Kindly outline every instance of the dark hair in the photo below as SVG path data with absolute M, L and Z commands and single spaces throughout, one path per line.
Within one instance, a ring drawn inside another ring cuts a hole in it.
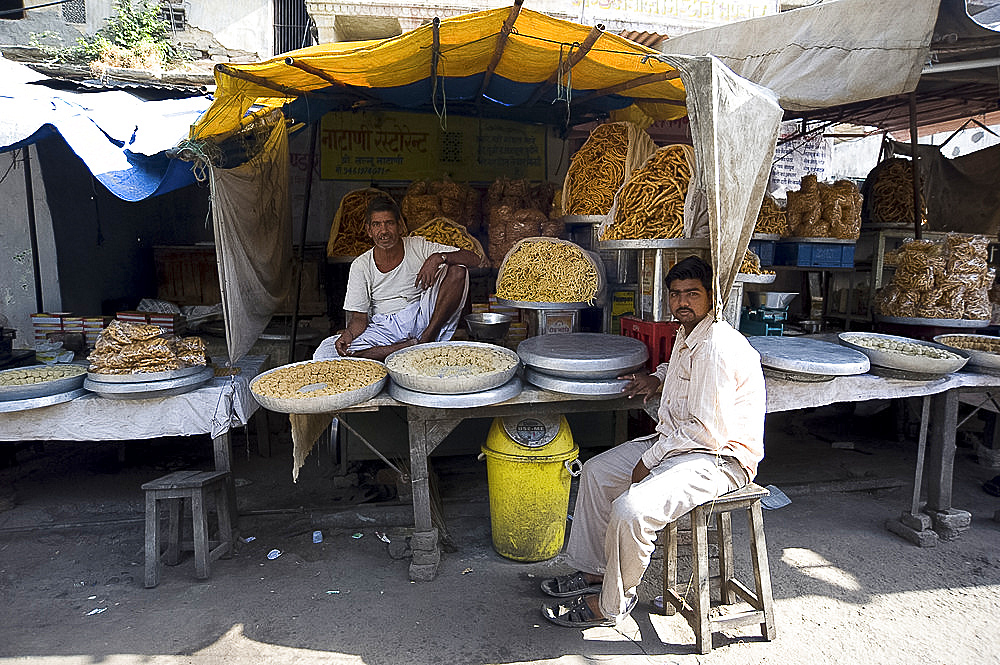
M 401 212 L 399 207 L 395 201 L 387 195 L 380 195 L 372 199 L 369 203 L 366 211 L 365 224 L 370 223 L 374 213 L 381 212 L 392 212 L 398 224 L 402 219 Z
M 679 280 L 696 279 L 700 281 L 709 295 L 712 294 L 712 266 L 698 256 L 692 255 L 677 262 L 668 272 L 666 276 L 666 284 L 669 289 L 674 280 Z

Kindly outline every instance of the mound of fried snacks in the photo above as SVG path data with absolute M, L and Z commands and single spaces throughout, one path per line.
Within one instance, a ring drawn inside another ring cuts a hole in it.
M 304 399 L 338 394 L 353 391 L 372 385 L 386 376 L 386 369 L 380 363 L 341 358 L 332 360 L 313 361 L 301 364 L 288 365 L 258 377 L 251 382 L 252 391 L 261 395 L 278 399 Z
M 203 366 L 207 364 L 204 341 L 199 337 L 175 337 L 163 334 L 163 329 L 153 325 L 114 320 L 102 332 L 88 358 L 90 362 L 90 371 L 94 373 L 119 375 L 168 371 L 190 366 Z
M 496 296 L 506 300 L 522 302 L 592 302 L 595 298 L 600 285 L 597 269 L 593 261 L 577 246 L 568 242 L 538 238 L 524 240 L 512 249 L 503 262 L 498 276 Z
M 349 191 L 342 199 L 331 228 L 327 246 L 327 256 L 358 256 L 372 247 L 372 243 L 365 230 L 366 215 L 368 206 L 373 199 L 379 196 L 389 196 L 385 193 L 372 188 Z M 401 233 L 406 234 L 405 223 L 401 222 Z
M 605 215 L 609 213 L 615 194 L 621 186 L 625 177 L 628 136 L 625 123 L 610 123 L 596 127 L 581 148 L 574 154 L 567 172 L 567 196 L 562 206 L 566 215 Z
M 421 236 L 431 241 L 471 251 L 477 254 L 481 259 L 485 259 L 482 247 L 464 227 L 445 217 L 436 217 L 410 233 L 411 236 Z
M 860 234 L 862 198 L 856 186 L 848 180 L 839 180 L 831 184 L 818 182 L 816 174 L 808 174 L 802 177 L 799 190 L 788 190 L 786 212 L 789 235 L 797 237 L 827 237 L 845 239 L 857 239 Z
M 768 234 L 776 234 L 784 236 L 789 235 L 787 212 L 777 201 L 774 197 L 769 194 L 765 194 L 763 199 L 754 230 L 755 233 Z
M 600 240 L 639 239 L 666 239 L 684 237 L 684 203 L 692 173 L 690 162 L 692 151 L 689 146 L 673 145 L 658 149 L 641 168 L 634 172 L 619 193 L 612 223 L 603 232 Z
M 768 275 L 775 274 L 774 271 L 764 270 L 761 268 L 759 256 L 749 249 L 746 252 L 742 261 L 738 272 L 743 274 L 762 275 Z
M 913 170 L 911 159 L 893 158 L 880 164 L 869 193 L 871 218 L 872 223 L 894 225 L 912 225 L 914 220 Z M 922 192 L 920 196 L 921 224 L 926 223 L 926 205 Z

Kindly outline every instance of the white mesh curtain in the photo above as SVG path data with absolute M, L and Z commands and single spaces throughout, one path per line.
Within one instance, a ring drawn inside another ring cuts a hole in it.
M 278 114 L 257 154 L 244 164 L 231 169 L 212 168 L 210 178 L 215 238 L 229 359 L 234 361 L 248 352 L 291 289 L 293 275 L 291 213 L 289 194 L 289 174 L 288 137 L 283 117 Z

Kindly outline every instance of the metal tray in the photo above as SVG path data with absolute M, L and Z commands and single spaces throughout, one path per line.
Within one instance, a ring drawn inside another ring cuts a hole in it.
M 780 234 L 772 233 L 753 233 L 750 240 L 763 240 L 774 241 L 782 239 L 782 237 Z
M 592 306 L 586 302 L 546 302 L 516 301 L 497 298 L 497 303 L 506 306 L 524 309 L 543 310 L 559 310 L 582 309 Z
M 563 223 L 568 225 L 572 224 L 585 225 L 598 225 L 604 222 L 608 217 L 608 215 L 565 215 L 560 219 Z
M 767 377 L 797 382 L 816 383 L 830 381 L 837 377 L 832 375 L 798 372 L 774 369 L 769 367 L 762 367 L 763 374 Z
M 597 249 L 707 249 L 710 245 L 710 240 L 707 236 L 703 238 L 646 239 L 627 239 L 598 241 Z
M 946 327 L 955 328 L 984 328 L 989 326 L 989 320 L 946 319 L 932 318 L 902 317 L 875 315 L 874 321 L 903 325 L 926 326 Z
M 0 401 L 0 413 L 14 412 L 46 407 L 53 405 L 70 401 L 87 394 L 88 391 L 82 388 L 78 388 L 70 391 L 52 395 L 27 399 L 23 399 L 4 401 Z
M 971 371 L 981 371 L 985 373 L 996 374 L 1000 371 L 1000 353 L 996 353 L 973 349 L 966 349 L 959 346 L 953 346 L 954 342 L 964 339 L 972 340 L 981 339 L 1000 344 L 1000 338 L 991 335 L 959 334 L 953 333 L 933 336 L 934 341 L 950 349 L 962 352 L 963 351 L 969 354 L 969 359 L 964 369 Z
M 499 387 L 507 383 L 516 373 L 520 365 L 520 361 L 516 353 L 504 347 L 482 342 L 450 341 L 421 344 L 394 352 L 387 357 L 385 363 L 390 376 L 395 384 L 408 390 L 436 394 L 457 394 L 474 393 Z M 484 374 L 477 374 L 441 376 L 421 375 L 405 373 L 392 368 L 393 363 L 409 354 L 436 347 L 470 347 L 492 351 L 511 359 L 513 363 L 509 368 Z
M 83 387 L 109 399 L 129 400 L 167 397 L 185 393 L 196 389 L 214 378 L 214 370 L 210 367 L 202 367 L 201 372 L 178 378 L 140 383 L 108 383 L 86 379 Z
M 590 379 L 601 379 L 614 378 L 644 365 L 649 356 L 648 348 L 640 341 L 627 336 L 595 333 L 559 333 L 527 338 L 518 345 L 517 353 L 526 366 L 556 377 Z
M 761 356 L 761 364 L 766 369 L 777 370 L 795 377 L 781 376 L 793 380 L 810 380 L 803 376 L 814 375 L 827 378 L 811 380 L 827 380 L 835 376 L 862 374 L 870 370 L 870 361 L 868 356 L 858 350 L 842 345 L 814 339 L 802 338 L 790 338 L 782 336 L 748 336 L 748 341 Z
M 77 376 L 71 376 L 39 383 L 24 385 L 0 386 L 0 402 L 15 400 L 27 400 L 61 394 L 81 388 L 86 377 L 85 371 Z M 0 371 L 0 376 L 6 373 L 38 367 L 45 367 L 45 365 L 33 365 L 26 367 L 13 368 L 8 370 Z
M 766 284 L 773 283 L 776 278 L 776 274 L 760 274 L 738 273 L 735 278 L 735 282 Z
M 173 370 L 154 372 L 138 372 L 130 374 L 111 374 L 88 372 L 86 378 L 90 381 L 104 383 L 147 383 L 157 381 L 176 379 L 193 375 L 203 371 L 207 367 L 202 364 Z
M 794 242 L 819 243 L 830 244 L 857 244 L 857 239 L 846 239 L 823 237 L 782 237 L 781 241 Z
M 871 372 L 876 374 L 878 369 L 888 369 L 906 373 L 909 376 L 894 376 L 891 378 L 912 378 L 916 376 L 924 380 L 940 377 L 959 370 L 967 363 L 969 356 L 968 352 L 932 342 L 899 336 L 887 335 L 877 333 L 843 332 L 838 335 L 841 344 L 865 354 L 871 362 Z M 959 356 L 958 358 L 935 359 L 924 356 L 915 356 L 868 348 L 851 342 L 858 337 L 873 337 L 882 339 L 912 343 L 943 349 Z
M 388 373 L 377 381 L 361 388 L 336 394 L 305 398 L 278 398 L 259 393 L 254 387 L 258 380 L 284 368 L 312 363 L 321 361 L 310 360 L 284 365 L 260 374 L 251 381 L 250 388 L 256 400 L 265 408 L 271 411 L 282 413 L 329 413 L 361 403 L 374 397 L 382 390 L 388 379 Z M 382 366 L 380 361 L 358 358 L 337 358 L 332 360 L 375 363 Z
M 400 402 L 417 406 L 436 408 L 469 408 L 489 405 L 503 402 L 520 394 L 523 388 L 521 380 L 515 376 L 501 386 L 492 389 L 474 393 L 454 394 L 435 394 L 409 390 L 400 386 L 394 382 L 390 382 L 388 390 L 389 395 Z
M 524 379 L 530 383 L 545 390 L 578 396 L 582 399 L 593 398 L 607 398 L 622 397 L 622 392 L 629 381 L 611 378 L 603 379 L 573 379 L 546 374 L 529 367 L 524 370 Z

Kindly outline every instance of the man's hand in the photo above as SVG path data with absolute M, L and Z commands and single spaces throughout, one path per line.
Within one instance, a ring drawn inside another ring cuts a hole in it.
M 349 356 L 348 347 L 354 338 L 347 330 L 343 330 L 338 338 L 335 342 L 335 348 L 340 356 Z
M 415 281 L 415 286 L 423 290 L 429 288 L 435 281 L 439 270 L 443 262 L 444 253 L 435 253 L 426 259 L 419 271 Z
M 660 380 L 656 376 L 643 373 L 635 373 L 620 376 L 617 378 L 630 381 L 624 388 L 623 392 L 629 399 L 639 396 L 643 396 L 643 403 L 647 402 L 649 398 L 657 392 L 660 388 Z
M 640 459 L 634 468 L 631 475 L 631 480 L 633 484 L 640 482 L 650 474 L 649 469 L 645 466 L 644 462 Z

